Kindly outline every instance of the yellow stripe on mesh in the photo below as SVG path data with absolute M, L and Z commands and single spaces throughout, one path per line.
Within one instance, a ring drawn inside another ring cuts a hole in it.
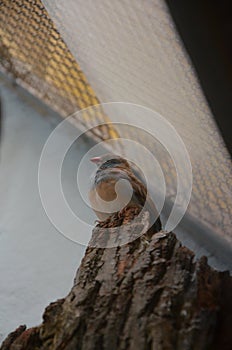
M 78 109 L 83 109 L 100 103 L 94 91 L 88 82 L 80 67 L 62 39 L 49 15 L 40 0 L 3 0 L 0 4 L 0 65 L 27 88 L 46 103 L 65 117 L 73 113 Z M 82 113 L 83 121 L 87 127 L 91 127 L 92 118 L 97 118 L 98 121 L 107 124 L 100 130 L 104 129 L 104 133 L 98 132 L 98 137 L 105 139 L 118 138 L 119 136 L 117 131 L 110 122 L 110 120 L 102 109 L 93 117 L 88 112 Z

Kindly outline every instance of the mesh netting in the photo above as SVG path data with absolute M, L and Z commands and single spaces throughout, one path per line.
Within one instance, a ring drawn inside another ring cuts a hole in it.
M 164 113 L 180 132 L 190 154 L 193 167 L 194 185 L 189 211 L 198 221 L 206 223 L 212 229 L 231 238 L 232 199 L 230 194 L 231 186 L 231 163 L 194 76 L 188 61 L 185 56 L 162 1 L 146 2 L 137 1 L 133 2 L 123 1 L 111 3 L 107 1 L 96 2 L 92 1 L 45 1 L 48 13 L 40 0 L 2 0 L 0 18 L 0 66 L 9 73 L 21 84 L 65 117 L 76 111 L 99 103 L 97 96 L 91 87 L 76 60 L 81 57 L 81 65 L 98 92 L 98 96 L 105 101 L 130 101 L 148 106 Z M 147 146 L 150 150 L 154 150 L 164 172 L 167 186 L 167 196 L 175 198 L 176 186 L 175 168 L 171 159 L 165 156 L 161 146 L 147 135 L 128 127 L 120 130 L 120 136 L 131 138 Z M 93 133 L 102 140 L 117 138 L 119 134 L 115 127 L 109 124 L 94 129 Z M 82 113 L 83 119 L 77 121 L 78 125 L 83 122 L 87 127 L 91 127 L 93 120 L 92 114 Z M 102 122 L 110 122 L 108 115 L 100 108 L 94 118 Z M 49 14 L 56 19 L 56 24 L 69 46 L 64 42 Z M 169 94 L 169 100 L 162 99 L 167 90 Z M 72 25 L 65 25 L 71 18 L 73 21 Z M 154 170 L 151 166 L 150 172 L 152 177 Z M 150 168 L 144 159 L 144 166 Z M 133 126 L 133 115 L 131 121 Z
M 0 19 L 0 63 L 2 67 L 16 79 L 21 84 L 65 117 L 75 112 L 77 108 L 82 109 L 99 103 L 98 99 L 75 59 L 70 52 L 57 30 L 54 24 L 40 0 L 2 0 L 0 6 L 1 6 Z M 106 139 L 117 136 L 116 130 L 108 124 L 97 129 L 91 130 L 94 134 L 102 139 Z M 91 127 L 92 116 L 86 112 L 82 121 L 86 126 Z M 102 110 L 98 116 L 100 122 L 110 122 L 109 118 L 106 116 Z

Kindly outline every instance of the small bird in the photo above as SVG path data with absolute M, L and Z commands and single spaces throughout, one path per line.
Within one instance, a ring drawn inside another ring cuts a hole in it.
M 99 220 L 104 221 L 114 213 L 119 211 L 126 206 L 137 206 L 142 209 L 145 204 L 145 209 L 149 212 L 150 218 L 154 223 L 152 226 L 159 232 L 162 228 L 161 222 L 155 205 L 147 192 L 146 187 L 136 174 L 131 164 L 125 159 L 117 155 L 111 154 L 106 154 L 99 157 L 95 157 L 91 159 L 98 167 L 93 180 L 89 195 L 90 202 Z M 115 201 L 118 200 L 116 207 L 119 205 L 118 209 L 115 209 Z M 102 201 L 101 205 L 99 205 L 99 196 Z M 125 204 L 125 202 L 129 197 L 129 202 Z M 121 187 L 116 185 L 121 182 Z M 114 204 L 112 207 L 111 203 Z

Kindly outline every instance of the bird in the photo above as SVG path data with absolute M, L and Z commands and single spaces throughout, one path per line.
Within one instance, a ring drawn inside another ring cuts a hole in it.
M 162 224 L 155 205 L 148 193 L 145 185 L 142 180 L 134 169 L 132 163 L 119 155 L 111 154 L 105 154 L 101 156 L 91 158 L 90 160 L 97 165 L 97 169 L 94 174 L 90 188 L 89 195 L 90 203 L 99 220 L 96 221 L 102 222 L 108 219 L 113 213 L 118 211 L 110 204 L 118 199 L 118 204 L 123 207 L 126 198 L 127 200 L 130 193 L 130 199 L 126 206 L 137 206 L 141 208 L 145 207 L 149 214 L 152 221 L 152 225 L 158 233 L 162 228 Z M 122 181 L 121 189 L 116 187 L 118 181 Z M 99 198 L 104 201 L 99 206 Z

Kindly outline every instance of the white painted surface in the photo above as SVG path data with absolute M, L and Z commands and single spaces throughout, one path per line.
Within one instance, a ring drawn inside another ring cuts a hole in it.
M 0 181 L 0 304 L 0 342 L 10 332 L 21 324 L 33 326 L 41 322 L 41 317 L 45 307 L 51 302 L 66 295 L 70 291 L 77 268 L 86 248 L 64 238 L 52 225 L 46 215 L 40 201 L 37 179 L 38 164 L 42 148 L 51 131 L 60 120 L 39 111 L 32 99 L 26 100 L 5 82 L 0 79 L 0 88 L 4 110 L 3 136 L 1 146 Z M 70 174 L 74 170 L 73 165 L 78 164 L 82 155 L 87 150 L 87 144 L 83 143 L 75 153 L 76 160 L 66 161 L 66 173 Z M 85 210 L 79 197 L 73 194 L 72 188 L 73 184 L 68 176 L 63 179 L 65 187 L 70 199 L 81 209 Z M 89 210 L 85 215 L 89 221 L 94 221 L 94 216 Z

